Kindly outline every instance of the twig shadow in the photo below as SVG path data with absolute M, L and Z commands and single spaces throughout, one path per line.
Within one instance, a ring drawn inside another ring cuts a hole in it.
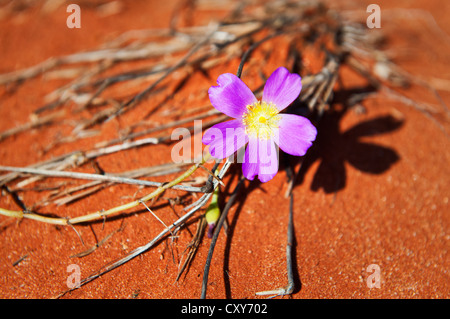
M 294 288 L 292 292 L 292 294 L 299 293 L 302 288 L 302 284 L 299 271 L 299 267 L 297 257 L 297 249 L 298 245 L 297 238 L 295 230 L 295 222 L 293 222 L 292 225 L 293 236 L 292 245 L 292 261 L 291 259 L 292 265 L 292 272 L 294 284 Z

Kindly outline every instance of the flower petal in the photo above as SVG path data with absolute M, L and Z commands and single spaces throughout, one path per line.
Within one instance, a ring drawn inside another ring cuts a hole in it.
M 286 153 L 297 156 L 303 156 L 316 138 L 317 130 L 307 118 L 301 116 L 290 114 L 278 114 L 281 118 L 279 122 L 279 129 L 275 132 L 278 136 L 276 137 L 279 147 Z
M 242 167 L 243 174 L 247 179 L 251 180 L 255 179 L 254 178 L 258 173 L 258 154 L 257 139 L 251 138 L 250 137 L 248 145 L 245 152 Z
M 274 71 L 268 79 L 264 87 L 263 95 L 262 100 L 268 103 L 272 103 L 276 106 L 279 111 L 281 111 L 291 104 L 299 95 L 302 87 L 301 78 L 298 74 L 293 73 L 291 74 L 287 69 L 283 67 L 279 67 Z
M 209 145 L 209 152 L 214 158 L 221 159 L 225 158 L 231 155 L 246 144 L 248 139 L 243 126 L 241 120 L 232 120 L 230 121 L 222 122 L 215 125 L 207 130 L 203 136 L 202 141 L 204 145 Z
M 250 138 L 244 157 L 244 162 L 242 166 L 244 176 L 249 180 L 253 180 L 256 175 L 258 175 L 259 180 L 264 183 L 272 179 L 278 173 L 278 151 L 274 142 L 269 139 L 264 139 Z
M 233 74 L 227 73 L 220 75 L 217 80 L 218 86 L 212 86 L 208 91 L 210 100 L 213 106 L 222 113 L 234 118 L 240 118 L 246 110 L 246 106 L 255 103 L 257 100 L 252 92 L 245 84 L 242 80 Z

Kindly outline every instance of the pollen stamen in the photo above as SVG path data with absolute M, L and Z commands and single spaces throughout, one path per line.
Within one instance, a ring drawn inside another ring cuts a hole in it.
M 278 123 L 280 119 L 279 112 L 275 105 L 271 103 L 261 102 L 259 101 L 247 106 L 247 112 L 244 114 L 242 119 L 245 126 L 246 133 L 252 137 L 256 137 L 262 139 L 268 139 L 274 136 L 274 130 L 278 128 Z

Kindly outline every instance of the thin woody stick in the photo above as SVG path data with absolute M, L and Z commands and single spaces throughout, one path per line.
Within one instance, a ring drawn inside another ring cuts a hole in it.
M 41 126 L 52 123 L 53 122 L 58 119 L 62 118 L 66 113 L 64 110 L 58 112 L 44 116 L 40 117 L 35 117 L 30 121 L 24 124 L 10 129 L 2 132 L 0 134 L 0 141 L 10 136 Z
M 186 269 L 187 267 L 189 270 L 189 265 L 190 265 L 195 255 L 200 244 L 207 224 L 205 217 L 201 217 L 198 223 L 196 232 L 193 239 L 191 241 L 187 246 L 185 250 L 189 250 L 188 251 L 186 259 L 182 265 L 180 260 L 180 265 L 178 273 L 176 278 L 175 281 L 178 281 Z
M 292 250 L 294 243 L 293 215 L 293 195 L 291 192 L 290 194 L 289 219 L 287 235 L 286 255 L 287 273 L 288 282 L 287 286 L 273 290 L 258 292 L 257 291 L 256 295 L 275 295 L 268 298 L 273 298 L 277 296 L 289 295 L 293 292 L 295 287 L 294 280 L 293 266 L 292 255 Z
M 116 176 L 96 174 L 83 173 L 77 172 L 70 172 L 54 170 L 37 169 L 29 168 L 16 167 L 6 166 L 0 166 L 0 170 L 7 171 L 16 172 L 46 176 L 55 177 L 61 177 L 77 179 L 91 180 L 108 182 L 129 184 L 136 185 L 148 186 L 153 187 L 160 187 L 164 185 L 164 183 L 136 179 Z M 180 185 L 175 185 L 171 188 L 190 192 L 202 192 L 201 187 L 195 187 Z

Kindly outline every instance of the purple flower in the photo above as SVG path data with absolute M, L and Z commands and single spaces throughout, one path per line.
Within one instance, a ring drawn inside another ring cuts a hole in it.
M 244 154 L 242 167 L 244 176 L 251 181 L 257 174 L 260 182 L 266 182 L 272 179 L 278 171 L 278 150 L 277 146 L 287 153 L 298 156 L 303 156 L 316 138 L 317 130 L 308 119 L 297 115 L 287 114 L 280 114 L 280 112 L 292 103 L 299 96 L 301 89 L 301 77 L 297 74 L 291 74 L 285 67 L 280 67 L 273 72 L 266 82 L 263 92 L 262 101 L 258 101 L 252 92 L 241 79 L 234 75 L 228 73 L 220 75 L 217 80 L 218 86 L 212 86 L 208 91 L 211 103 L 218 110 L 235 119 L 217 124 L 206 131 L 202 140 L 205 145 L 209 145 L 209 150 L 212 156 L 217 159 L 222 159 L 234 154 L 238 150 L 248 144 Z

